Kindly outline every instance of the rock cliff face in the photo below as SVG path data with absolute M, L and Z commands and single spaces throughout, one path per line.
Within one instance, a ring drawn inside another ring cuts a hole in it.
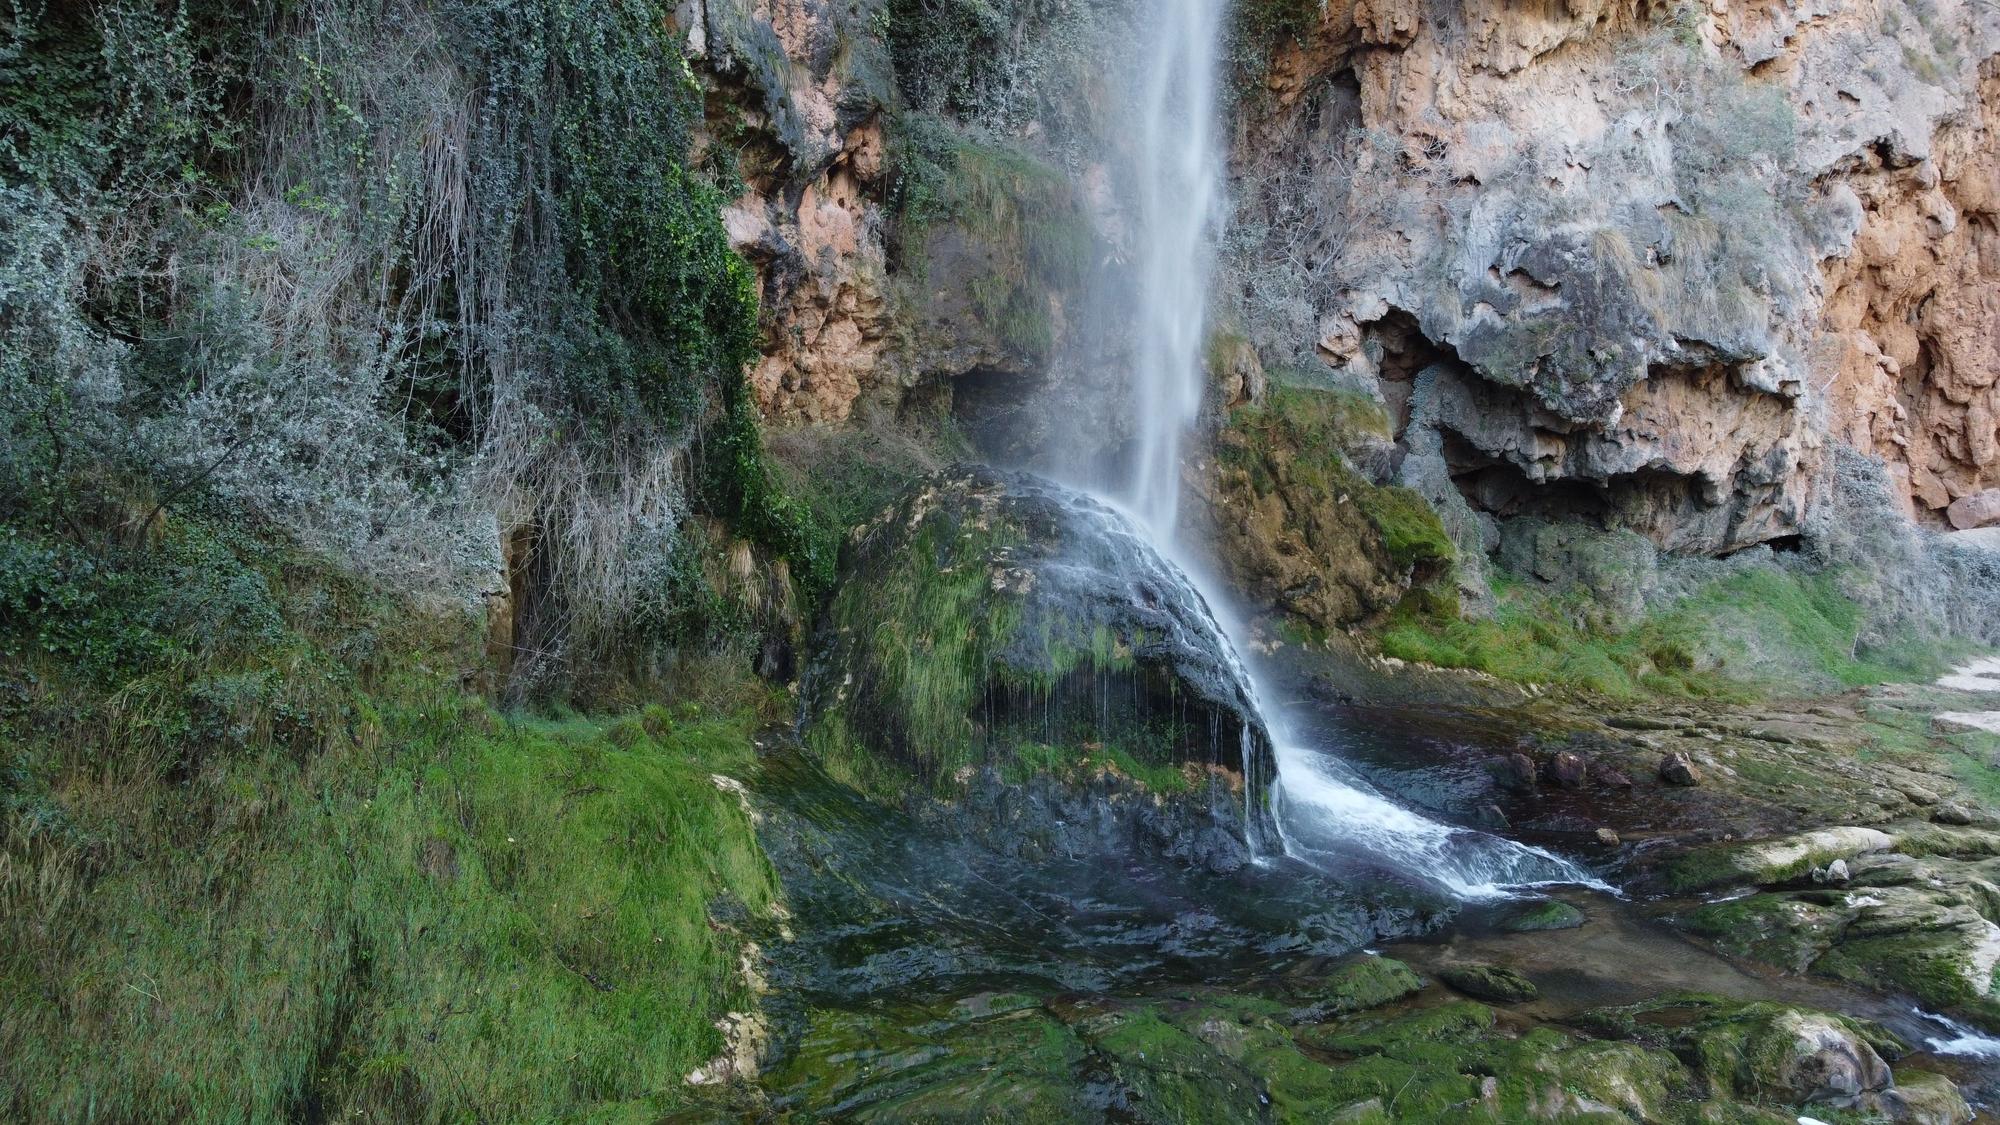
M 751 386 L 766 417 L 779 422 L 840 422 L 848 417 L 864 385 L 878 380 L 893 329 L 888 300 L 881 202 L 885 177 L 882 113 L 892 95 L 887 46 L 866 24 L 871 5 L 838 6 L 803 0 L 688 0 L 677 11 L 689 55 L 708 72 L 712 154 L 735 162 L 744 190 L 723 215 L 733 246 L 759 269 L 764 310 L 762 357 L 751 373 Z
M 1918 520 L 1942 526 L 1948 507 L 2000 484 L 2000 146 L 2000 13 L 1969 0 L 1652 5 L 1610 0 L 1531 4 L 1337 0 L 1310 11 L 1272 51 L 1248 50 L 1237 107 L 1232 216 L 1217 316 L 1253 349 L 1250 365 L 1378 398 L 1391 416 L 1400 481 L 1470 511 L 1446 522 L 1462 529 L 1518 516 L 1572 519 L 1637 531 L 1669 550 L 1715 555 L 1798 536 L 1818 501 L 1831 441 L 1884 459 Z M 841 423 L 867 404 L 894 409 L 919 388 L 940 388 L 964 418 L 1013 452 L 1046 440 L 1051 424 L 1020 409 L 1033 393 L 1119 358 L 1076 353 L 1087 293 L 1121 257 L 1117 189 L 1079 140 L 1107 100 L 1098 82 L 1022 100 L 975 128 L 937 131 L 935 105 L 916 106 L 877 5 L 689 0 L 683 26 L 706 71 L 718 151 L 737 151 L 745 186 L 728 226 L 763 278 L 766 338 L 753 385 L 774 424 Z M 1080 36 L 1126 25 L 1122 4 L 1074 2 L 1031 34 Z M 1057 394 L 1072 414 L 1090 411 L 1115 443 L 1117 407 Z M 1263 396 L 1220 362 L 1218 402 Z M 1079 120 L 1055 120 L 1047 106 L 1067 99 Z
M 1668 11 L 1617 3 L 1431 5 L 1368 1 L 1328 7 L 1315 32 L 1281 51 L 1242 120 L 1238 161 L 1240 318 L 1261 347 L 1332 366 L 1397 407 L 1404 443 L 1438 457 L 1473 508 L 1497 516 L 1567 514 L 1640 531 L 1671 550 L 1716 554 L 1797 534 L 1813 502 L 1827 440 L 1846 441 L 1888 460 L 1924 514 L 1991 485 L 1996 470 L 1993 195 L 1999 183 L 1989 132 L 2000 18 L 1973 4 L 1754 4 Z

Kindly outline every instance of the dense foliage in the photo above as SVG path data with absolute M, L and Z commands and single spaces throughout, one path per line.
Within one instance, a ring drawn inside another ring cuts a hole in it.
M 10 234 L 0 249 L 0 395 L 7 421 L 0 452 L 14 519 L 38 526 L 105 524 L 129 542 L 172 504 L 211 495 L 361 569 L 445 598 L 475 597 L 502 565 L 493 524 L 528 528 L 536 551 L 531 678 L 559 687 L 574 668 L 614 649 L 711 637 L 740 623 L 701 617 L 696 568 L 707 540 L 690 522 L 700 507 L 824 581 L 826 548 L 803 537 L 747 420 L 742 370 L 756 349 L 757 301 L 753 271 L 728 247 L 718 188 L 689 161 L 704 106 L 663 4 L 528 0 L 402 0 L 375 8 L 323 0 L 248 4 L 115 0 L 90 8 L 19 3 L 0 19 L 0 213 Z M 688 459 L 706 432 L 717 435 L 695 482 Z

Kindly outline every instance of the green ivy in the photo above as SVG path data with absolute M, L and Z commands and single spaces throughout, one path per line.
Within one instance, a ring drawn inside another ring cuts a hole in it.
M 39 0 L 10 0 L 0 7 L 0 175 L 11 182 L 31 181 L 76 201 L 120 206 L 156 201 L 205 178 L 235 150 L 241 123 L 224 110 L 245 84 L 248 53 L 268 5 L 227 0 L 110 0 L 93 6 Z
M 554 341 L 550 375 L 558 404 L 594 428 L 692 422 L 715 392 L 730 393 L 755 351 L 757 303 L 753 272 L 732 250 L 720 221 L 721 194 L 687 166 L 691 131 L 701 119 L 701 92 L 670 33 L 671 9 L 654 1 L 605 4 L 566 0 L 459 0 L 447 9 L 454 36 L 481 75 L 472 172 L 481 244 L 519 248 L 518 282 L 532 287 L 525 295 Z
M 736 532 L 772 555 L 788 560 L 794 580 L 807 605 L 817 605 L 833 587 L 842 529 L 819 517 L 807 503 L 786 488 L 763 449 L 756 408 L 745 387 L 739 387 L 726 403 L 721 421 L 702 436 L 698 451 L 700 463 L 699 505 L 705 510 L 729 522 Z

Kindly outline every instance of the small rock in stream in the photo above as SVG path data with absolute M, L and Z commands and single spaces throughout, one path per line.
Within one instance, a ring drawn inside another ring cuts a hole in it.
M 1526 933 L 1553 931 L 1577 928 L 1585 923 L 1586 917 L 1580 909 L 1568 903 L 1556 900 L 1549 900 L 1526 906 L 1499 922 L 1498 928 L 1507 933 Z
M 1619 834 L 1614 830 L 1607 827 L 1601 827 L 1595 830 L 1595 839 L 1598 844 L 1609 847 L 1617 847 L 1621 842 Z
M 1518 793 L 1528 793 L 1534 790 L 1536 782 L 1536 770 L 1533 762 L 1526 754 L 1516 751 L 1489 764 L 1489 768 L 1497 785 L 1508 791 Z
M 1659 764 L 1658 773 L 1660 780 L 1670 785 L 1689 787 L 1700 785 L 1701 775 L 1685 752 L 1675 751 L 1664 756 Z
M 1493 1002 L 1511 1003 L 1530 1001 L 1539 998 L 1539 990 L 1529 979 L 1511 968 L 1483 963 L 1471 963 L 1438 969 L 1438 977 L 1455 989 L 1477 999 Z
M 1564 750 L 1555 753 L 1543 766 L 1543 775 L 1551 783 L 1563 788 L 1577 789 L 1583 786 L 1588 770 L 1588 764 L 1582 756 L 1572 751 Z

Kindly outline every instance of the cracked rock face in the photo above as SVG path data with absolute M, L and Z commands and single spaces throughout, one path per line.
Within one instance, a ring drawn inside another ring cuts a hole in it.
M 1972 3 L 1840 5 L 1821 2 L 1720 5 L 1664 22 L 1634 4 L 1577 0 L 1555 6 L 1366 0 L 1329 6 L 1315 35 L 1279 51 L 1261 104 L 1240 124 L 1236 163 L 1238 316 L 1269 362 L 1323 363 L 1396 407 L 1406 446 L 1434 453 L 1476 511 L 1584 518 L 1641 532 L 1669 550 L 1717 554 L 1798 534 L 1813 504 L 1829 438 L 1886 458 L 1926 513 L 1992 486 L 2000 471 L 1993 385 L 2000 372 L 1994 204 L 2000 185 L 1988 121 L 2000 96 L 2000 15 Z
M 887 258 L 881 231 L 885 167 L 882 110 L 892 100 L 886 44 L 871 20 L 873 4 L 837 7 L 808 0 L 751 3 L 746 0 L 686 0 L 675 13 L 690 58 L 706 74 L 712 100 L 727 103 L 731 134 L 710 138 L 710 149 L 734 150 L 743 190 L 722 215 L 734 248 L 758 269 L 763 310 L 762 356 L 749 373 L 750 386 L 765 417 L 777 422 L 840 422 L 848 417 L 864 390 L 895 370 L 890 353 L 893 309 L 887 295 Z

